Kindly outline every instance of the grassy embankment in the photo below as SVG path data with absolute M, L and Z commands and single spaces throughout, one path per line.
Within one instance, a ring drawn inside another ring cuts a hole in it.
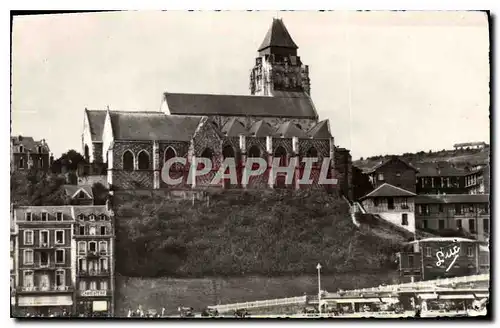
M 324 288 L 332 290 L 372 286 L 391 281 L 397 271 L 393 255 L 402 248 L 402 239 L 381 238 L 366 230 L 359 230 L 351 221 L 348 205 L 341 199 L 331 195 L 321 194 L 286 194 L 263 192 L 234 192 L 212 193 L 209 201 L 169 201 L 162 192 L 117 192 L 114 202 L 117 216 L 117 230 L 116 261 L 118 277 L 117 309 L 149 304 L 158 307 L 165 306 L 174 309 L 180 304 L 202 305 L 283 297 L 301 296 L 305 293 L 315 293 L 316 283 L 316 265 L 319 261 L 323 267 L 322 273 L 326 278 Z

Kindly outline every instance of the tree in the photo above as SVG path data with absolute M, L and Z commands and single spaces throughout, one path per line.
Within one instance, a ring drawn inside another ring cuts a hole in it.
M 98 182 L 97 182 L 93 184 L 92 189 L 94 197 L 94 204 L 97 205 L 105 205 L 109 192 L 109 190 L 102 184 Z
M 51 169 L 53 173 L 62 173 L 64 167 L 68 171 L 73 172 L 77 170 L 79 165 L 87 162 L 82 155 L 75 150 L 72 149 L 62 154 L 60 158 L 56 159 L 53 163 Z
M 30 170 L 26 175 L 22 173 L 13 172 L 11 175 L 11 202 L 15 205 L 31 205 L 35 206 L 46 205 L 64 205 L 69 204 L 69 200 L 62 188 L 66 181 L 64 176 L 49 174 L 42 172 L 38 172 L 34 170 Z

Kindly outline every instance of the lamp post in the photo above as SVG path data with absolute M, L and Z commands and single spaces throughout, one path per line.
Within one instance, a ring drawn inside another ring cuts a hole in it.
M 318 309 L 320 314 L 322 313 L 321 304 L 321 282 L 320 271 L 322 267 L 318 262 L 316 268 L 318 271 Z

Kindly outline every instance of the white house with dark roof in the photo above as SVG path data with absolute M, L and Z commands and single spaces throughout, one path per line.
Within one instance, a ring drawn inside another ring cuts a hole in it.
M 281 19 L 274 19 L 272 24 L 261 45 L 250 78 L 250 95 L 198 94 L 165 92 L 162 97 L 162 103 L 158 111 L 150 112 L 142 111 L 138 112 L 118 111 L 109 108 L 105 111 L 85 110 L 82 144 L 85 156 L 92 165 L 107 165 L 107 183 L 117 189 L 141 188 L 146 189 L 173 188 L 162 181 L 161 172 L 164 162 L 171 157 L 185 157 L 190 164 L 196 157 L 209 157 L 215 164 L 215 170 L 225 158 L 234 158 L 237 163 L 244 163 L 247 157 L 261 157 L 269 163 L 278 156 L 287 167 L 291 158 L 315 154 L 321 163 L 325 157 L 330 159 L 328 176 L 337 178 L 343 194 L 350 197 L 351 175 L 351 158 L 348 150 L 335 147 L 328 120 L 319 121 L 318 115 L 310 94 L 309 70 L 297 54 L 298 47 L 292 39 Z M 266 174 L 255 178 L 246 186 L 240 182 L 242 172 L 238 172 L 238 184 L 223 182 L 219 187 L 244 188 L 298 188 L 298 184 L 283 186 L 279 181 L 271 185 Z M 174 188 L 208 187 L 216 174 L 214 170 L 189 182 L 186 167 L 176 166 L 173 174 L 183 178 L 183 182 Z M 319 172 L 313 170 L 312 177 L 314 183 L 307 188 L 325 188 L 318 184 Z M 295 169 L 294 179 L 299 180 L 303 168 L 299 164 Z
M 368 213 L 377 215 L 383 219 L 412 232 L 415 232 L 415 203 L 414 201 L 416 194 L 401 188 L 385 183 L 360 199 L 363 207 L 366 211 Z

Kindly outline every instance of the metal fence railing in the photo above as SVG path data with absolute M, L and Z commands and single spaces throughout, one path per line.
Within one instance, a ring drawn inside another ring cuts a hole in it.
M 412 288 L 423 288 L 428 287 L 432 288 L 437 286 L 484 281 L 488 281 L 490 278 L 490 274 L 483 274 L 479 275 L 467 276 L 432 280 L 399 284 L 366 288 L 344 291 L 348 293 L 379 292 L 388 291 L 395 291 L 399 289 Z M 317 301 L 317 297 L 311 296 L 299 296 L 301 297 L 296 297 L 257 301 L 247 302 L 210 306 L 208 307 L 216 310 L 221 313 L 240 309 L 263 308 L 267 307 L 288 305 L 303 304 L 305 305 L 307 301 Z M 329 293 L 325 292 L 323 297 L 328 298 Z
M 301 304 L 305 304 L 308 296 L 301 296 L 299 297 L 284 298 L 278 299 L 266 300 L 247 302 L 229 304 L 221 305 L 210 306 L 209 308 L 215 309 L 219 312 L 226 312 L 241 309 L 262 308 L 267 307 L 287 305 Z
M 489 274 L 482 274 L 480 275 L 466 276 L 450 278 L 440 279 L 433 280 L 399 284 L 375 287 L 358 289 L 346 291 L 347 292 L 366 292 L 387 291 L 391 291 L 395 290 L 399 288 L 410 288 L 429 287 L 433 287 L 441 285 L 449 285 L 453 284 L 474 282 L 485 281 L 489 280 L 490 278 Z

